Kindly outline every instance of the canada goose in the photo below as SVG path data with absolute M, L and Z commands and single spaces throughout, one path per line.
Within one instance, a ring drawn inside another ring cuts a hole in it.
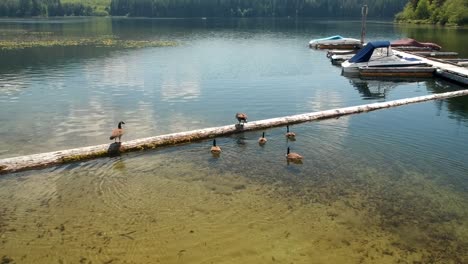
M 121 141 L 121 137 L 124 133 L 124 129 L 122 128 L 122 124 L 125 124 L 125 122 L 121 121 L 118 124 L 118 128 L 115 128 L 112 132 L 111 137 L 110 135 L 110 140 L 112 140 L 114 139 L 116 143 L 116 140 L 118 137 L 119 141 L 120 143 Z
M 211 147 L 211 151 L 213 154 L 217 154 L 221 153 L 221 149 L 220 147 L 216 145 L 216 139 L 214 139 L 213 142 L 213 146 Z
M 302 160 L 303 157 L 300 155 L 296 153 L 292 152 L 290 152 L 290 148 L 289 147 L 287 148 L 287 152 L 286 156 L 288 160 L 293 161 L 298 161 Z
M 243 123 L 247 123 L 247 119 L 249 117 L 244 113 L 236 113 L 236 116 L 235 116 L 239 123 L 240 125 L 241 121 Z
M 294 139 L 296 135 L 295 134 L 294 132 L 290 132 L 289 130 L 289 126 L 287 126 L 287 134 L 286 132 L 285 136 L 290 139 Z
M 263 136 L 259 138 L 258 141 L 259 144 L 264 144 L 268 141 L 267 140 L 265 137 L 265 132 L 263 132 L 262 135 Z

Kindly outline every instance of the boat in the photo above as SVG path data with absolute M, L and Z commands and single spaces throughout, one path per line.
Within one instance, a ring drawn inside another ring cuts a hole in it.
M 427 78 L 432 77 L 436 69 L 437 68 L 431 67 L 424 67 L 420 66 L 414 67 L 415 66 L 403 67 L 372 67 L 366 66 L 364 67 L 359 67 L 359 73 L 361 77 L 393 77 L 398 78 L 402 77 L 423 78 Z
M 359 50 L 356 49 L 352 50 L 331 50 L 327 52 L 327 58 L 329 58 L 330 59 L 332 64 L 335 65 L 340 65 L 341 67 L 341 63 L 353 57 L 358 51 Z
M 434 43 L 426 42 L 419 42 L 415 40 L 410 38 L 405 38 L 407 39 L 402 39 L 391 42 L 391 46 L 395 48 L 397 48 L 401 50 L 414 51 L 418 50 L 418 49 L 423 51 L 426 50 L 437 50 L 435 51 L 441 50 L 442 47 Z
M 374 67 L 397 67 L 420 66 L 428 66 L 425 62 L 419 59 L 415 58 L 408 58 L 400 56 L 395 55 L 392 51 L 389 41 L 376 41 L 367 43 L 356 55 L 354 55 L 351 59 L 347 60 L 341 64 L 344 73 L 359 73 L 359 67 L 369 66 Z
M 353 49 L 358 48 L 362 45 L 361 44 L 360 40 L 352 38 L 345 38 L 339 35 L 335 35 L 335 36 L 328 37 L 326 38 L 314 39 L 309 42 L 309 47 L 312 48 L 325 48 L 346 49 Z

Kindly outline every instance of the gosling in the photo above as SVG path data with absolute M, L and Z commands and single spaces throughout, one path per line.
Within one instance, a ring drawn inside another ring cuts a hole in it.
M 291 152 L 290 153 L 290 149 L 288 146 L 287 151 L 287 152 L 286 156 L 287 160 L 292 161 L 301 161 L 303 157 L 297 153 Z
M 243 113 L 236 113 L 236 115 L 235 116 L 239 123 L 240 125 L 242 121 L 242 123 L 247 123 L 247 118 L 248 118 L 247 114 Z
M 287 126 L 287 131 L 285 135 L 288 139 L 295 139 L 296 134 L 294 132 L 290 132 L 289 130 L 289 126 Z
M 261 145 L 265 144 L 267 141 L 267 139 L 265 137 L 265 132 L 263 132 L 262 135 L 263 136 L 258 139 L 258 143 Z
M 119 142 L 121 142 L 121 138 L 125 131 L 124 130 L 121 125 L 126 123 L 122 121 L 120 121 L 117 128 L 113 129 L 112 133 L 110 137 L 110 140 L 112 140 L 114 139 L 116 143 L 117 137 L 119 140 Z
M 211 153 L 216 154 L 217 154 L 221 153 L 221 149 L 220 147 L 216 145 L 216 139 L 214 139 L 213 142 L 213 146 L 211 148 Z

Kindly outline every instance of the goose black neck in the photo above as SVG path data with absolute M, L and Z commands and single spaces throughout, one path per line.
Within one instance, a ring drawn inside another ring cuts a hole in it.
M 216 139 L 214 139 L 213 142 L 213 146 L 216 146 Z
M 287 126 L 287 132 L 289 132 L 289 126 Z
M 290 148 L 288 146 L 287 150 L 287 154 L 290 154 Z
M 122 122 L 119 122 L 118 124 L 118 128 L 121 129 L 122 127 L 121 128 Z
M 265 133 L 263 131 L 262 136 L 263 139 L 265 137 Z

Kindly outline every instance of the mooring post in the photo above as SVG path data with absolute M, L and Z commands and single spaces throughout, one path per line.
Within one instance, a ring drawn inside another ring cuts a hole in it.
M 364 45 L 364 43 L 366 32 L 366 19 L 368 12 L 368 7 L 367 5 L 363 5 L 362 8 L 362 18 L 361 35 L 361 45 Z

